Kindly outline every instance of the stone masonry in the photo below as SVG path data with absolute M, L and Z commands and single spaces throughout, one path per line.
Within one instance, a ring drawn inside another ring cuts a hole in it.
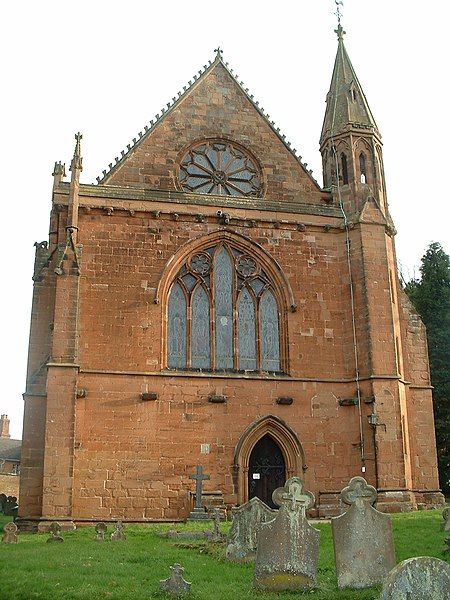
M 49 241 L 37 244 L 25 407 L 20 496 L 20 519 L 115 521 L 184 520 L 192 508 L 193 485 L 188 476 L 199 463 L 211 477 L 204 490 L 219 491 L 228 507 L 248 501 L 247 470 L 252 447 L 264 435 L 272 436 L 281 448 L 286 465 L 285 479 L 300 475 L 317 499 L 311 514 L 323 516 L 339 512 L 338 492 L 351 477 L 362 474 L 378 491 L 378 510 L 397 511 L 440 503 L 425 330 L 399 286 L 395 260 L 394 229 L 388 213 L 383 174 L 380 136 L 358 84 L 350 95 L 348 80 L 338 78 L 339 69 L 352 67 L 347 55 L 339 50 L 328 101 L 359 103 L 359 112 L 353 121 L 339 110 L 336 123 L 327 126 L 328 108 L 321 140 L 326 188 L 322 189 L 224 63 L 221 53 L 99 180 L 97 185 L 79 183 L 82 168 L 80 135 L 77 140 L 69 183 L 61 163 L 55 165 Z M 185 259 L 198 245 L 223 239 L 258 258 L 273 278 L 280 300 L 279 314 L 283 373 L 176 371 L 167 368 L 167 299 L 171 281 Z M 192 144 L 209 139 L 233 140 L 254 157 L 262 172 L 263 198 L 215 196 L 182 191 L 178 179 L 178 164 Z M 348 182 L 338 181 L 330 154 L 336 146 L 348 153 Z M 367 172 L 362 176 L 357 154 L 364 148 Z M 360 371 L 356 384 L 354 338 Z M 338 190 L 348 217 L 343 219 Z M 352 310 L 350 283 L 355 294 Z

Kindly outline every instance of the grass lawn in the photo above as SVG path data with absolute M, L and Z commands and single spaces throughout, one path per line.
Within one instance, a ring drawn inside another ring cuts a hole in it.
M 197 541 L 192 541 L 192 548 L 179 548 L 176 541 L 159 538 L 156 533 L 175 528 L 169 525 L 150 525 L 145 526 L 126 526 L 127 541 L 121 542 L 96 542 L 94 529 L 90 527 L 62 534 L 66 541 L 60 544 L 46 544 L 47 534 L 20 534 L 18 545 L 0 544 L 0 600 L 6 600 L 42 598 L 47 600 L 60 599 L 130 599 L 167 598 L 159 590 L 159 580 L 169 577 L 168 566 L 179 561 L 185 568 L 184 576 L 192 585 L 190 599 L 195 600 L 238 600 L 257 598 L 265 600 L 298 598 L 300 594 L 288 593 L 273 594 L 257 592 L 252 589 L 253 565 L 239 565 L 224 560 L 224 546 L 206 546 Z M 439 530 L 442 519 L 440 510 L 392 516 L 397 559 L 398 562 L 410 557 L 422 555 L 434 556 L 450 562 L 450 556 L 444 557 L 443 553 L 445 533 Z M 373 588 L 362 591 L 339 591 L 336 586 L 331 533 L 331 525 L 323 523 L 315 526 L 321 531 L 320 554 L 317 590 L 303 594 L 315 600 L 379 599 L 379 589 Z M 208 524 L 199 525 L 176 525 L 176 530 L 191 530 L 209 528 Z M 11 519 L 0 514 L 0 528 Z M 228 531 L 230 523 L 223 523 L 223 532 Z M 108 527 L 108 538 L 112 528 Z

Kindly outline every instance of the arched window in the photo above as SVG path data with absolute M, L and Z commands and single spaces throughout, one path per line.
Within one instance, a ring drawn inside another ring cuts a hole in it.
M 359 156 L 360 172 L 360 179 L 361 183 L 365 183 L 367 182 L 366 163 L 366 159 L 365 155 L 362 151 Z
M 348 173 L 347 158 L 345 154 L 341 152 L 341 158 L 342 178 L 342 182 L 344 185 L 348 184 Z
M 280 310 L 276 292 L 266 272 L 255 258 L 226 242 L 216 243 L 210 247 L 189 256 L 180 269 L 170 287 L 167 308 L 167 367 L 173 369 L 186 369 L 220 371 L 258 371 L 281 372 L 280 333 Z

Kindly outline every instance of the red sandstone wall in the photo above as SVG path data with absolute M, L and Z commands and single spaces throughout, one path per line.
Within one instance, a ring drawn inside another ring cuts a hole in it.
M 411 452 L 412 456 L 413 488 L 419 491 L 438 488 L 438 474 L 437 470 L 432 396 L 432 390 L 430 384 L 426 331 L 425 327 L 406 294 L 402 291 L 400 296 L 401 304 L 401 316 L 402 334 L 405 352 L 404 357 L 406 379 L 411 382 L 408 391 L 408 410 L 410 426 Z
M 229 75 L 223 66 L 219 64 L 204 78 L 195 85 L 181 103 L 166 116 L 123 164 L 105 180 L 107 184 L 126 185 L 173 190 L 177 189 L 177 165 L 186 148 L 195 141 L 207 138 L 224 138 L 238 141 L 260 160 L 266 179 L 266 196 L 285 202 L 294 201 L 320 203 L 322 194 L 319 187 L 289 151 Z
M 80 218 L 80 240 L 83 245 L 83 267 L 81 281 L 80 304 L 81 310 L 79 356 L 81 364 L 90 369 L 97 369 L 153 371 L 161 368 L 161 331 L 166 308 L 163 298 L 158 306 L 154 304 L 155 291 L 169 260 L 187 242 L 219 229 L 217 223 L 194 223 L 192 219 L 173 222 L 168 215 L 162 219 L 153 219 L 148 216 L 128 216 L 124 213 L 106 217 L 103 213 L 93 212 Z M 342 234 L 317 228 L 304 232 L 296 231 L 292 226 L 288 229 L 233 227 L 233 231 L 247 236 L 262 246 L 280 265 L 291 286 L 297 306 L 297 313 L 287 311 L 283 318 L 288 322 L 290 351 L 290 375 L 306 377 L 351 377 L 353 365 L 348 364 L 349 349 L 346 345 L 351 319 L 349 307 L 348 283 L 342 271 L 346 266 L 342 253 Z
M 129 377 L 83 374 L 79 382 L 87 391 L 86 398 L 77 400 L 75 450 L 74 513 L 80 517 L 144 519 L 173 519 L 185 516 L 189 509 L 189 491 L 195 489 L 188 477 L 197 464 L 202 464 L 212 479 L 205 484 L 205 490 L 222 490 L 226 503 L 236 503 L 237 491 L 233 488 L 232 470 L 234 450 L 245 428 L 263 415 L 270 414 L 278 416 L 297 432 L 304 448 L 308 469 L 305 475 L 307 487 L 317 495 L 322 490 L 340 490 L 350 476 L 358 474 L 358 427 L 356 407 L 339 407 L 334 393 L 337 389 L 345 393 L 345 387 L 328 384 L 233 379 L 229 378 L 141 376 Z M 140 393 L 144 390 L 158 392 L 158 400 L 154 402 L 140 402 Z M 211 393 L 222 393 L 228 398 L 226 404 L 210 404 L 207 399 Z M 274 401 L 280 394 L 294 397 L 293 406 L 279 406 Z M 210 454 L 201 454 L 200 444 L 210 444 Z

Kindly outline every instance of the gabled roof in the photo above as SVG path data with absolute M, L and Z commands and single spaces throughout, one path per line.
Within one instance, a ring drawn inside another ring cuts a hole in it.
M 121 150 L 121 157 L 116 157 L 114 163 L 109 163 L 109 168 L 102 171 L 103 175 L 96 178 L 98 184 L 102 184 L 107 183 L 110 177 L 140 145 L 171 112 L 176 108 L 195 86 L 209 74 L 218 64 L 221 64 L 259 114 L 263 117 L 267 124 L 277 136 L 286 148 L 295 158 L 317 187 L 322 188 L 312 174 L 312 170 L 307 168 L 307 163 L 302 163 L 302 157 L 297 154 L 297 150 L 291 146 L 285 135 L 280 132 L 280 128 L 276 126 L 275 122 L 270 120 L 270 117 L 259 104 L 259 103 L 239 79 L 227 62 L 224 62 L 222 52 L 218 47 L 214 61 L 208 61 L 208 64 L 198 71 L 183 89 L 167 103 L 149 124 L 144 127 L 132 141 L 132 143 L 128 144 L 126 150 Z
M 0 460 L 21 461 L 21 454 L 22 440 L 19 440 L 7 438 L 0 438 Z
M 356 129 L 368 129 L 380 136 L 377 125 L 371 111 L 366 98 L 346 50 L 343 39 L 345 33 L 340 25 L 336 31 L 338 35 L 338 48 L 330 87 L 327 97 L 327 104 L 320 141 L 321 145 L 327 137 L 340 134 L 352 127 Z

